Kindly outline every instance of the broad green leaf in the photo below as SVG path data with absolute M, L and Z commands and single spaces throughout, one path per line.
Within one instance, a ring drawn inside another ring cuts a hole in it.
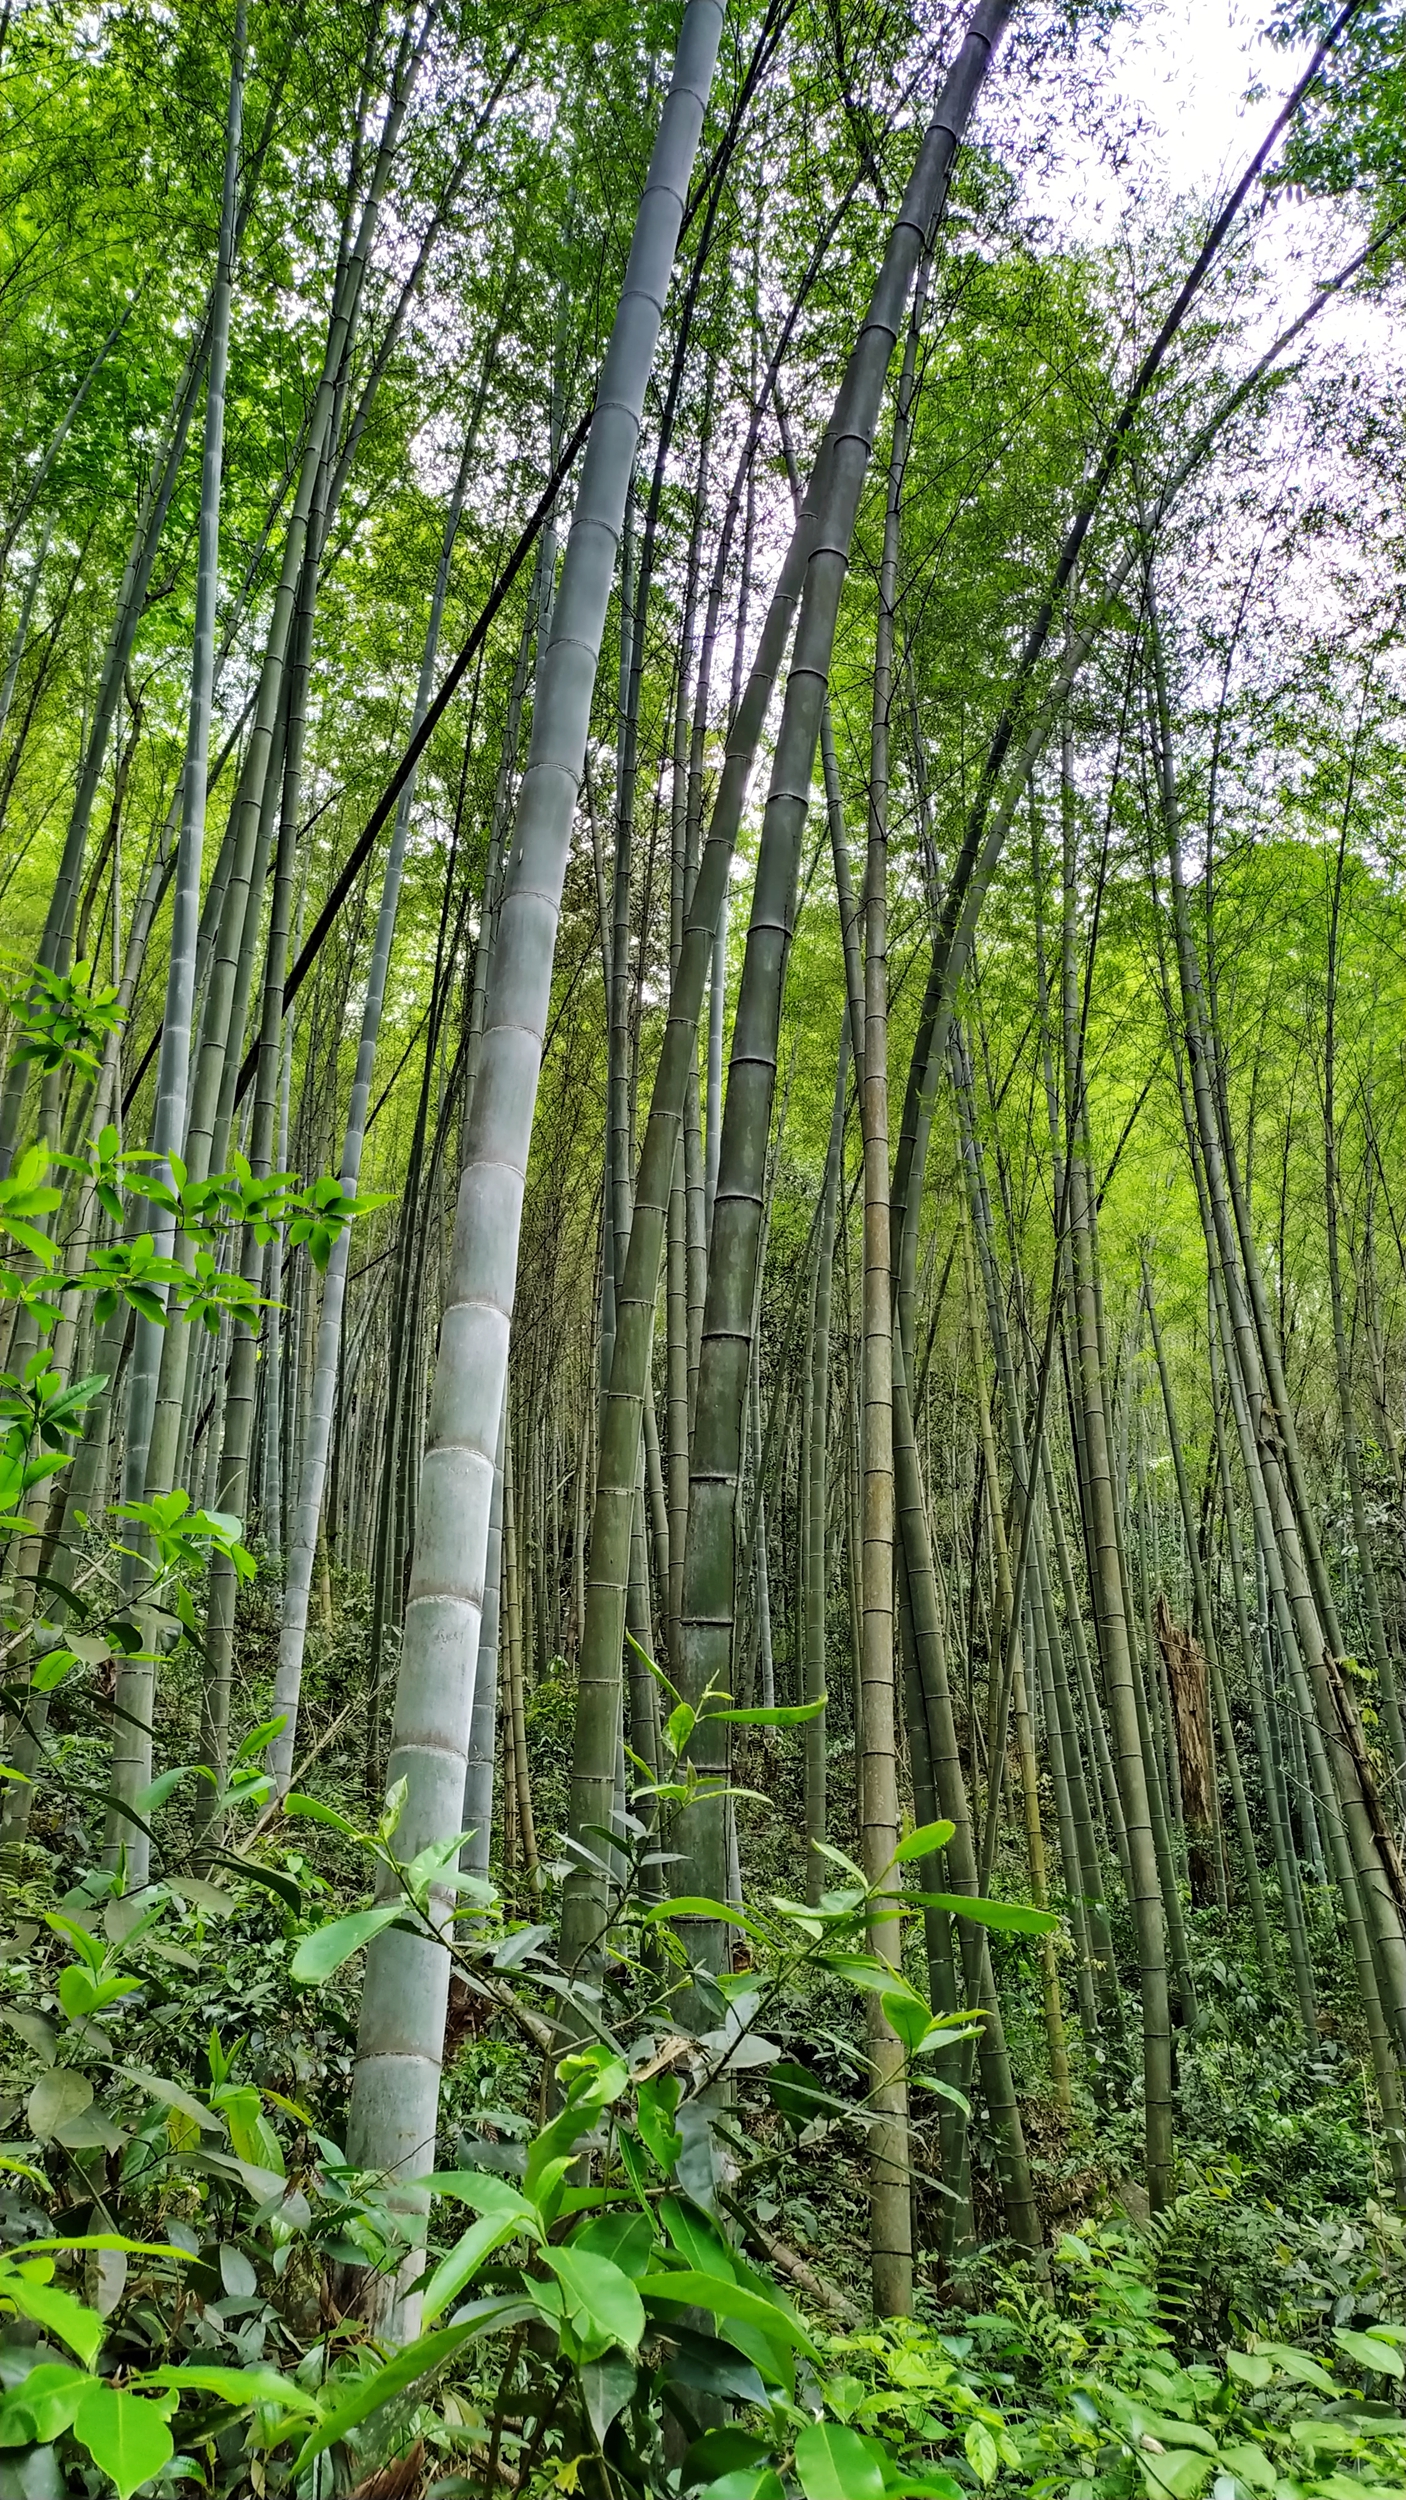
M 1196 2500 L 1213 2471 L 1213 2460 L 1193 2450 L 1184 2449 L 1159 2455 L 1148 2449 L 1138 2449 L 1137 2459 L 1150 2500 Z
M 447 2327 L 419 2337 L 395 2355 L 393 2359 L 357 2383 L 324 2417 L 301 2449 L 292 2470 L 300 2480 L 314 2459 L 396 2396 L 438 2367 L 496 2318 L 502 2303 L 485 2304 L 488 2314 L 457 2326 Z
M 570 2242 L 572 2249 L 607 2258 L 632 2280 L 638 2283 L 646 2274 L 656 2242 L 656 2235 L 647 2217 L 629 2207 L 595 2217 L 576 2230 Z
M 510 2179 L 487 2171 L 467 2170 L 434 2174 L 411 2183 L 435 2196 L 451 2198 L 463 2204 L 471 2211 L 503 2221 L 514 2220 L 522 2231 L 536 2237 L 538 2225 L 535 2208 Z
M 943 1849 L 953 1836 L 955 1826 L 949 1821 L 938 1820 L 918 1828 L 904 1838 L 894 1853 L 892 1864 L 907 1863 Z
M 1386 2342 L 1368 2332 L 1361 2332 L 1339 2328 L 1334 2330 L 1334 2340 L 1343 2351 L 1364 2370 L 1375 2371 L 1400 2379 L 1406 2371 L 1402 2356 L 1390 2342 Z
M 819 2115 L 846 2115 L 849 2105 L 824 2089 L 809 2069 L 793 2060 L 780 2060 L 769 2068 L 765 2080 L 773 2104 L 786 2122 L 798 2133 Z
M 680 1702 L 670 1714 L 665 1724 L 664 1735 L 671 1754 L 676 1757 L 681 1753 L 696 1725 L 696 1712 L 685 1702 Z
M 805 1704 L 766 1707 L 710 1709 L 703 1714 L 706 1720 L 732 1724 L 786 1727 L 803 1724 L 817 1719 L 827 1707 L 827 1697 L 823 1696 L 816 1700 Z
M 43 2014 L 36 2010 L 23 2008 L 0 2008 L 0 2019 L 21 2037 L 46 2066 L 52 2066 L 56 2052 L 58 2035 L 54 2027 Z
M 18 2313 L 31 2319 L 74 2351 L 86 2366 L 90 2366 L 105 2337 L 105 2324 L 98 2314 L 58 2287 L 33 2281 L 8 2263 L 0 2265 L 0 2301 L 10 2303 Z
M 479 2269 L 489 2255 L 517 2235 L 521 2227 L 515 2218 L 503 2219 L 490 2214 L 473 2223 L 447 2255 L 438 2264 L 424 2286 L 422 2316 L 424 2326 L 429 2329 Z
M 1227 2365 L 1231 2375 L 1253 2389 L 1260 2390 L 1268 2386 L 1274 2374 L 1274 2365 L 1264 2352 L 1247 2353 L 1232 2349 L 1226 2354 Z
M 574 2245 L 547 2249 L 544 2254 L 561 2287 L 565 2309 L 584 2358 L 591 2359 L 617 2344 L 632 2353 L 638 2350 L 646 2323 L 639 2291 L 629 2276 L 608 2258 Z
M 81 1964 L 71 1964 L 59 1974 L 58 1993 L 62 2007 L 71 2022 L 77 2022 L 93 2010 L 97 1996 L 97 1984 L 88 1970 Z
M 1336 2395 L 1339 2391 L 1336 2383 L 1326 2369 L 1309 2355 L 1294 2347 L 1278 2343 L 1263 2343 L 1258 2348 L 1284 2375 L 1296 2382 L 1312 2386 L 1329 2395 Z
M 629 2075 L 624 2062 L 601 2049 L 598 2059 L 592 2052 L 559 2061 L 558 2077 L 567 2087 L 567 2103 L 530 2144 L 523 2180 L 523 2192 L 534 2202 L 543 2221 L 551 2222 L 558 2208 L 560 2186 L 579 2140 L 591 2131 L 604 2110 L 628 2087 Z
M 917 2053 L 931 2027 L 932 2019 L 928 2009 L 920 2000 L 906 1994 L 889 1993 L 880 1996 L 880 2008 L 907 2054 L 911 2056 Z
M 999 1931 L 1041 1935 L 1055 1931 L 1061 1923 L 1056 1913 L 1041 1911 L 1029 1905 L 995 1901 L 975 1896 L 923 1892 L 885 1895 L 902 1901 L 909 1908 L 934 1907 Z
M 927 2004 L 895 1968 L 875 1957 L 853 1953 L 835 1953 L 824 1956 L 825 1966 L 853 1986 L 880 1996 L 906 1996 L 922 2011 L 925 2022 L 932 2018 Z
M 235 1894 L 203 1879 L 183 1874 L 169 1879 L 169 1889 L 178 1901 L 193 1907 L 208 1916 L 229 1916 L 237 1906 Z
M 637 2088 L 637 2123 L 639 2135 L 652 2159 L 665 2176 L 671 2175 L 683 2149 L 683 2139 L 674 2122 L 682 2087 L 678 2075 L 660 2075 L 640 2082 Z
M 785 2500 L 783 2485 L 773 2468 L 762 2466 L 737 2468 L 704 2487 L 695 2500 Z
M 1165 2448 L 1193 2449 L 1211 2457 L 1217 2453 L 1217 2442 L 1212 2433 L 1193 2421 L 1180 2417 L 1138 2416 L 1142 2430 L 1159 2440 Z
M 182 1766 L 167 1771 L 151 1782 L 132 1802 L 134 1810 L 139 1815 L 148 1816 L 164 1805 L 182 1782 L 191 1775 L 193 1766 Z
M 1221 2447 L 1219 2460 L 1241 2481 L 1253 2489 L 1273 2491 L 1278 2478 L 1277 2469 L 1262 2448 L 1249 2442 Z
M 643 1924 L 654 1924 L 666 1919 L 689 1917 L 706 1918 L 739 1927 L 761 1942 L 768 1942 L 765 1930 L 739 1910 L 705 1896 L 681 1896 L 652 1906 L 645 1914 Z
M 282 1813 L 291 1818 L 310 1819 L 328 1826 L 351 1838 L 359 1837 L 356 1826 L 318 1799 L 298 1792 L 291 1792 L 282 1799 Z
M 115 2233 L 69 2234 L 54 2238 L 30 2240 L 24 2243 L 25 2254 L 48 2252 L 91 2251 L 120 2252 L 129 2255 L 174 2260 L 181 2263 L 190 2262 L 190 2251 L 170 2243 L 146 2243 L 136 2241 Z
M 616 2351 L 583 2365 L 579 2374 L 588 2416 L 597 2442 L 603 2442 L 607 2431 L 634 2394 L 638 2375 L 636 2364 Z
M 87 2110 L 93 2102 L 93 2087 L 86 2077 L 70 2069 L 52 2068 L 35 2084 L 28 2097 L 27 2113 L 30 2130 L 40 2142 L 47 2141 L 63 2126 Z
M 810 1843 L 811 1850 L 842 1869 L 862 1890 L 867 1891 L 868 1881 L 862 1869 L 842 1851 L 832 1844 L 813 1837 Z
M 282 1713 L 256 1726 L 244 1737 L 233 1757 L 232 1768 L 254 1758 L 271 1744 L 287 1723 L 287 1713 Z M 234 1534 L 236 1538 L 240 1532 L 240 1523 L 234 1522 Z
M 705 2431 L 692 2442 L 684 2457 L 680 2477 L 681 2488 L 686 2491 L 715 2482 L 737 2471 L 754 2476 L 770 2464 L 778 2443 L 772 2439 L 758 2437 L 734 2424 L 725 2424 Z
M 982 2482 L 987 2484 L 994 2479 L 1000 2467 L 1000 2453 L 990 2429 L 982 2422 L 971 2422 L 963 2434 L 963 2446 L 969 2462 Z
M 41 1692 L 56 1689 L 79 1661 L 72 1649 L 56 1648 L 45 1653 L 34 1665 L 31 1680 L 34 1689 Z
M 302 1984 L 321 1984 L 372 1938 L 405 1914 L 402 1904 L 385 1904 L 362 1912 L 350 1914 L 312 1932 L 300 1944 L 291 1963 L 291 1978 Z
M 219 2121 L 215 2114 L 181 2086 L 170 2079 L 158 2076 L 142 2068 L 126 2067 L 121 2070 L 124 2076 L 150 2098 L 167 2107 L 178 2111 L 203 2131 L 219 2133 Z
M 9 2396 L 0 2419 L 0 2445 L 13 2444 L 5 2433 L 12 2424 L 15 2431 L 34 2441 L 50 2443 L 69 2427 L 88 2389 L 95 2383 L 88 2373 L 69 2364 L 52 2363 L 36 2366 Z
M 664 2362 L 664 2378 L 682 2387 L 745 2405 L 765 2405 L 767 2400 L 764 2382 L 758 2371 L 736 2346 L 709 2334 L 675 2325 L 670 2330 L 670 2342 L 676 2347 Z
M 95 2381 L 79 2406 L 74 2423 L 75 2435 L 116 2487 L 120 2500 L 128 2500 L 141 2484 L 153 2479 L 174 2454 L 174 2442 L 161 2404 Z
M 242 2163 L 257 2167 L 281 2179 L 285 2168 L 282 2150 L 263 2113 L 261 2096 L 254 2086 L 222 2086 L 213 2095 L 214 2104 L 225 2121 L 234 2153 Z
M 46 1923 L 58 1933 L 65 1936 L 77 1950 L 95 1976 L 100 1972 L 105 1956 L 105 1949 L 82 1923 L 61 1911 L 45 1912 Z
M 831 2422 L 812 2423 L 798 2435 L 795 2452 L 796 2471 L 807 2500 L 883 2500 L 884 2478 L 875 2450 L 853 2429 Z
M 317 2417 L 321 2409 L 316 2399 L 293 2381 L 267 2366 L 255 2365 L 245 2369 L 193 2366 L 183 2366 L 144 2372 L 130 2383 L 136 2388 L 159 2387 L 212 2393 L 237 2410 L 257 2405 L 278 2406 L 288 2412 Z
M 800 2321 L 741 2285 L 693 2270 L 647 2275 L 641 2287 L 646 2306 L 696 2306 L 758 2329 L 767 2339 L 788 2344 L 818 2363 L 821 2357 L 806 2328 Z

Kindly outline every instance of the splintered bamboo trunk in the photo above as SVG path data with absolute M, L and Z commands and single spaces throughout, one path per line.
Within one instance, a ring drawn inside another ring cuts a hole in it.
M 606 360 L 538 685 L 532 732 L 488 983 L 421 1487 L 418 1530 L 401 1646 L 390 1771 L 408 1782 L 399 1846 L 412 1851 L 459 1829 L 479 1638 L 488 1531 L 528 1150 L 549 1001 L 556 932 L 602 636 L 645 396 L 721 32 L 721 0 L 688 0 Z M 437 1941 L 385 1930 L 368 1952 L 348 2133 L 352 2159 L 404 2182 L 432 2165 L 448 1978 L 447 1952 Z M 413 2334 L 417 2320 L 414 2264 L 399 2291 L 391 2331 Z M 396 2191 L 414 2212 L 424 2211 L 424 2192 L 402 2185 Z M 437 1915 L 447 1916 L 453 1896 L 437 1896 Z

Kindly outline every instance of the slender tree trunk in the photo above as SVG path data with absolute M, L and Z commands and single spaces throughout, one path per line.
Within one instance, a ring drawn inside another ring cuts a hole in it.
M 781 999 L 795 910 L 802 837 L 848 551 L 893 347 L 903 324 L 920 253 L 945 200 L 955 153 L 1009 12 L 1006 0 L 981 0 L 927 130 L 832 417 L 819 523 L 807 570 L 765 814 L 748 938 L 735 1015 L 730 1075 L 724 1112 L 692 1454 L 683 1628 L 685 1692 L 696 1704 L 708 1689 L 729 1686 L 736 1605 L 736 1498 L 762 1215 L 763 1181 L 774 1096 Z M 716 1899 L 725 1885 L 725 1818 L 719 1803 L 694 1807 L 692 1832 L 683 1834 L 690 1888 Z M 727 1771 L 726 1729 L 717 1719 L 702 1722 L 692 1753 L 699 1770 L 712 1777 Z M 704 1922 L 693 1948 L 706 1967 L 721 1968 L 724 1943 Z
M 286 1574 L 272 1713 L 285 1721 L 269 1750 L 268 1766 L 280 1793 L 292 1777 L 313 1568 L 323 1504 L 331 1431 L 336 1408 L 351 1233 L 345 1228 L 334 1242 L 324 1279 L 312 1385 L 309 1433 L 302 1452 L 299 1492 Z M 397 804 L 370 961 L 355 1068 L 340 1163 L 341 1190 L 354 1197 L 358 1189 L 377 1046 L 394 935 L 415 784 L 410 777 Z M 448 509 L 417 686 L 413 727 L 418 728 L 429 705 L 450 567 L 476 441 L 476 426 L 470 425 Z
M 818 1703 L 826 1694 L 826 1624 L 829 1580 L 827 1526 L 829 1497 L 828 1438 L 833 1265 L 837 1208 L 841 1182 L 848 1068 L 848 1012 L 842 1020 L 830 1135 L 822 1184 L 822 1209 L 816 1256 L 816 1283 L 810 1365 L 811 1407 L 807 1485 L 808 1508 L 805 1600 L 804 1700 Z M 824 1862 L 812 1844 L 828 1839 L 827 1806 L 828 1729 L 824 1710 L 805 1727 L 805 1810 L 807 1899 L 815 1902 L 824 1888 Z
M 980 1889 L 969 1804 L 952 1705 L 938 1591 L 918 1453 L 913 1428 L 906 1369 L 894 1335 L 894 1440 L 897 1512 L 913 1625 L 916 1693 L 923 1717 L 913 1752 L 929 1760 L 938 1811 L 955 1825 L 945 1851 L 951 1891 L 976 1895 Z M 1008 2231 L 1026 2248 L 1039 2250 L 1042 2235 L 986 1933 L 978 1924 L 957 1921 L 968 2005 L 983 2008 L 977 2059 L 989 2119 L 996 2141 Z M 964 2159 L 964 2128 L 954 2149 L 959 2166 Z
M 1143 1258 L 1143 1286 L 1166 1417 L 1199 1632 L 1209 1670 L 1221 1740 L 1231 1786 L 1242 1865 L 1262 1976 L 1271 1988 L 1275 1982 L 1276 1966 L 1241 1765 L 1236 1743 L 1213 1614 L 1195 1528 L 1170 1377 L 1147 1262 Z
M 1128 1854 L 1131 1906 L 1137 1938 L 1143 2023 L 1143 2064 L 1147 2191 L 1153 2211 L 1161 2210 L 1172 2194 L 1172 2058 L 1162 1893 L 1145 1771 L 1139 1695 L 1139 1673 L 1128 1626 L 1110 1459 L 1105 1377 L 1097 1321 L 1091 1233 L 1093 1220 L 1082 1113 L 1083 1084 L 1074 955 L 1075 857 L 1074 807 L 1066 733 L 1064 1002 L 1069 1213 L 1088 1506 L 1089 1562 Z

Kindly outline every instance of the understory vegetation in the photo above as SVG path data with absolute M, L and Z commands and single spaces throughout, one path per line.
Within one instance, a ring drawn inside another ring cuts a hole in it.
M 518 11 L 451 0 L 6 0 L 0 55 L 0 2500 L 180 2494 L 366 2500 L 1406 2500 L 1406 1059 L 1402 239 L 1406 21 L 1389 0 L 1304 1 L 1239 44 L 1167 11 L 1205 78 L 1253 84 L 1230 171 L 1159 174 L 1137 88 L 1161 24 L 1148 0 L 689 0 Z

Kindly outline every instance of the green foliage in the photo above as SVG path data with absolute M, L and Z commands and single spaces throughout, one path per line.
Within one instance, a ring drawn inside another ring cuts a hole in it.
M 93 965 L 81 962 L 62 975 L 40 964 L 21 968 L 0 1000 L 18 1037 L 10 1062 L 49 1075 L 69 1066 L 89 1076 L 97 1074 L 103 1045 L 121 1026 L 117 989 L 95 982 Z

